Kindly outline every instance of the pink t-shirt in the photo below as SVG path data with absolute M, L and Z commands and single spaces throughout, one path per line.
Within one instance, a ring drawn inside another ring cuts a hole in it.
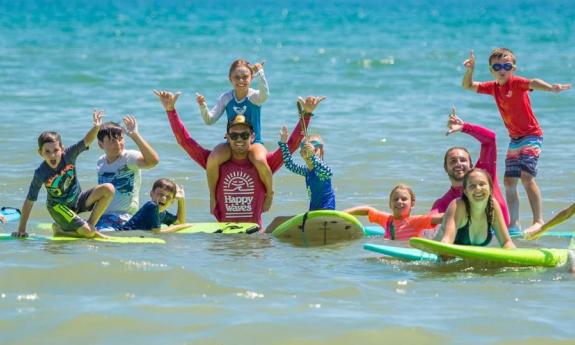
M 420 237 L 423 231 L 427 229 L 431 229 L 435 226 L 432 223 L 432 216 L 430 215 L 410 216 L 403 219 L 395 219 L 392 214 L 372 209 L 370 209 L 368 213 L 368 218 L 370 222 L 378 224 L 385 228 L 385 233 L 384 238 L 398 240 L 408 240 L 412 237 Z M 391 227 L 393 227 L 394 234 L 394 238 L 392 238 L 392 231 Z
M 542 136 L 543 133 L 535 116 L 532 110 L 528 93 L 530 91 L 529 86 L 529 80 L 522 77 L 515 76 L 511 76 L 507 82 L 503 85 L 499 85 L 496 81 L 492 81 L 480 83 L 477 90 L 478 93 L 487 94 L 494 96 L 498 108 L 511 138 L 518 138 L 530 135 Z

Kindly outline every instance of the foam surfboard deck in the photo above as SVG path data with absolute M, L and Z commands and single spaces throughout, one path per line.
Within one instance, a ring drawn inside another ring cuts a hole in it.
M 9 234 L 0 234 L 0 240 L 29 240 L 52 241 L 92 241 L 112 243 L 121 243 L 144 244 L 166 244 L 165 240 L 159 238 L 145 237 L 121 237 L 99 238 L 94 238 L 90 239 L 61 236 L 56 237 L 52 236 L 31 235 L 25 238 L 14 237 Z
M 216 222 L 206 222 L 204 223 L 190 223 L 190 226 L 176 232 L 170 233 L 171 234 L 177 234 L 181 233 L 185 234 L 196 233 L 213 233 L 232 234 L 245 233 L 250 234 L 259 231 L 259 225 L 256 223 L 238 223 L 224 222 L 220 223 Z M 40 223 L 37 227 L 39 229 L 52 231 L 52 223 Z M 124 233 L 132 231 L 139 231 L 148 233 L 152 233 L 147 230 L 127 230 L 125 231 L 118 231 L 115 233 Z M 114 230 L 103 231 L 104 234 L 114 233 Z
M 533 266 L 554 267 L 562 265 L 567 261 L 568 253 L 567 249 L 522 248 L 508 249 L 490 247 L 468 246 L 449 244 L 422 238 L 412 238 L 408 241 L 412 247 L 439 255 L 455 256 L 463 259 L 502 264 L 509 266 Z
M 427 261 L 438 262 L 439 258 L 437 255 L 413 248 L 409 248 L 390 246 L 365 243 L 363 247 L 366 250 L 374 252 L 385 255 L 390 257 L 395 258 L 406 260 L 417 261 Z
M 359 220 L 353 216 L 340 211 L 330 210 L 319 210 L 317 211 L 311 211 L 297 215 L 281 224 L 272 232 L 272 236 L 276 237 L 281 240 L 300 246 L 318 246 L 359 239 L 364 237 L 363 226 Z
M 10 222 L 15 221 L 20 219 L 21 214 L 19 209 L 10 207 L 2 207 L 0 210 L 0 214 L 5 218 L 7 222 Z
M 174 233 L 183 233 L 187 234 L 192 233 L 211 233 L 234 234 L 244 233 L 247 234 L 251 234 L 259 231 L 259 225 L 255 223 L 243 223 L 208 222 L 204 223 L 191 223 L 191 226 Z

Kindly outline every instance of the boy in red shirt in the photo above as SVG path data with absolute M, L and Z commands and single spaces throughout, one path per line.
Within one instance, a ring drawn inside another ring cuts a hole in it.
M 473 82 L 473 74 L 475 59 L 473 51 L 464 63 L 466 70 L 462 84 L 463 88 L 479 93 L 492 95 L 495 99 L 498 108 L 511 139 L 506 156 L 504 182 L 510 217 L 509 232 L 519 231 L 518 215 L 519 211 L 519 198 L 516 186 L 520 178 L 529 200 L 533 215 L 533 224 L 528 230 L 540 227 L 543 223 L 541 196 L 539 188 L 536 183 L 537 165 L 543 140 L 543 133 L 532 110 L 528 92 L 532 90 L 550 91 L 558 93 L 571 88 L 571 84 L 550 84 L 540 79 L 528 79 L 514 75 L 516 68 L 516 58 L 511 50 L 504 48 L 495 48 L 489 57 L 489 69 L 496 80 L 487 82 Z

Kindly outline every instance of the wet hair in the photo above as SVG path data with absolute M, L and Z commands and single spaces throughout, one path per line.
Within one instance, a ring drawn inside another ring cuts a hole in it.
M 124 131 L 123 129 L 118 123 L 114 122 L 107 122 L 103 124 L 102 125 L 97 133 L 97 137 L 99 142 L 103 142 L 106 137 L 110 139 L 120 139 L 122 136 Z
M 250 71 L 250 75 L 253 75 L 253 72 L 251 68 L 250 69 L 251 64 L 246 60 L 242 59 L 238 59 L 234 61 L 233 61 L 231 65 L 230 66 L 229 73 L 228 77 L 231 78 L 232 73 L 238 68 L 241 67 L 245 67 Z
M 469 178 L 470 174 L 477 172 L 483 174 L 487 178 L 490 189 L 490 194 L 488 202 L 485 210 L 485 214 L 487 219 L 489 229 L 493 223 L 494 214 L 493 197 L 493 184 L 491 176 L 487 171 L 479 168 L 473 168 L 464 175 L 463 182 L 463 188 L 465 192 Z M 467 214 L 468 222 L 471 225 L 470 206 L 470 202 L 466 194 L 463 191 L 461 198 L 464 202 Z
M 514 66 L 516 63 L 516 59 L 514 54 L 510 49 L 504 48 L 497 48 L 493 49 L 489 57 L 489 65 L 491 65 L 493 59 L 500 59 L 506 56 L 510 56 L 512 59 Z
M 457 150 L 462 150 L 467 153 L 468 158 L 470 162 L 470 166 L 473 167 L 472 160 L 471 156 L 469 152 L 466 148 L 462 147 L 450 147 L 446 152 L 444 156 L 444 170 L 447 171 L 447 161 L 449 153 L 454 150 L 459 149 Z
M 47 143 L 59 143 L 59 146 L 62 147 L 62 143 L 61 136 L 58 132 L 52 131 L 43 131 L 39 136 L 37 140 L 38 144 L 38 150 L 42 150 L 43 145 Z
M 408 192 L 410 196 L 411 204 L 415 203 L 416 198 L 415 195 L 415 194 L 412 189 L 408 185 L 402 184 L 398 184 L 392 189 L 389 195 L 389 202 L 391 206 L 392 198 L 393 194 L 398 190 L 400 190 L 400 189 L 408 191 Z
M 162 178 L 155 181 L 152 187 L 152 191 L 156 190 L 157 188 L 161 188 L 166 190 L 170 192 L 175 196 L 177 191 L 177 187 L 175 183 L 171 180 L 169 179 Z

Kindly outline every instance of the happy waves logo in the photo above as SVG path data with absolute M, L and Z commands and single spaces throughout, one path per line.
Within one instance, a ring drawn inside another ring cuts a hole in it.
M 253 178 L 249 175 L 242 171 L 233 171 L 224 178 L 223 188 L 224 198 L 224 204 L 226 208 L 226 217 L 243 218 L 251 218 L 253 215 L 252 203 L 254 199 L 254 194 L 255 188 Z

